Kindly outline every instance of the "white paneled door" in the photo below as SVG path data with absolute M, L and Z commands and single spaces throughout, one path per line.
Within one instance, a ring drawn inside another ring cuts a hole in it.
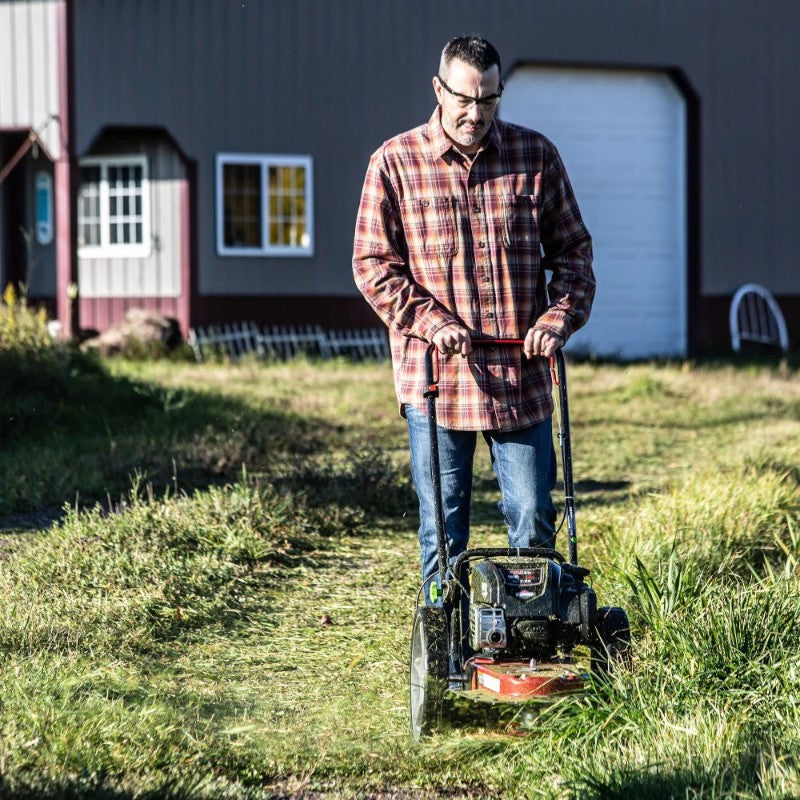
M 629 359 L 653 356 L 684 356 L 687 349 L 687 309 L 686 110 L 683 96 L 668 75 L 654 71 L 632 71 L 524 66 L 515 69 L 508 78 L 499 111 L 500 118 L 540 131 L 555 143 L 565 164 L 587 225 L 593 237 L 598 290 L 590 323 L 571 338 L 568 350 Z

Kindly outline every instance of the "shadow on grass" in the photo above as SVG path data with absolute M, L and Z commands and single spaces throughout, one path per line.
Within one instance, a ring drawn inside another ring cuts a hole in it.
M 132 800 L 194 800 L 198 798 L 204 786 L 210 782 L 208 778 L 167 779 L 160 787 L 148 790 L 125 788 L 109 777 L 100 774 L 58 781 L 9 782 L 5 779 L 0 779 L 0 796 L 13 800 Z
M 694 419 L 685 427 L 692 431 L 709 430 L 756 422 L 763 422 L 765 418 L 794 420 L 800 416 L 800 403 L 776 401 L 770 405 L 765 404 L 750 412 L 743 413 L 739 412 L 726 414 L 718 412 L 717 417 L 700 420 Z M 662 421 L 648 419 L 615 418 L 607 417 L 584 418 L 580 421 L 584 428 L 609 428 L 674 431 L 678 423 L 672 420 Z
M 417 504 L 408 473 L 408 469 L 396 465 L 381 448 L 371 446 L 362 446 L 344 455 L 327 454 L 320 457 L 310 456 L 293 460 L 292 464 L 274 470 L 270 477 L 271 484 L 278 489 L 302 493 L 305 501 L 309 506 L 317 509 L 332 506 L 357 508 L 371 514 L 390 516 L 400 516 L 413 511 Z
M 317 419 L 302 418 L 288 410 L 251 404 L 233 397 L 187 389 L 176 390 L 109 374 L 100 362 L 77 351 L 35 354 L 28 360 L 5 353 L 0 355 L 0 443 L 3 453 L 0 463 L 0 514 L 42 513 L 54 520 L 62 504 L 112 504 L 129 489 L 133 474 L 153 484 L 156 493 L 168 486 L 188 490 L 226 482 L 247 470 L 264 471 L 275 459 L 320 454 L 343 439 L 344 428 Z M 36 515 L 6 522 L 4 527 L 34 527 L 41 521 Z
M 598 507 L 607 508 L 626 503 L 629 499 L 631 482 L 626 480 L 616 480 L 598 481 L 593 479 L 577 480 L 574 485 L 575 502 L 578 508 Z M 556 495 L 557 506 L 563 506 L 563 489 L 560 484 L 557 490 L 560 494 L 562 501 L 557 500 L 560 495 Z
M 78 780 L 40 787 L 33 784 L 10 791 L 4 783 L 0 782 L 2 797 L 12 800 L 200 800 L 204 798 L 239 797 L 251 800 L 324 800 L 328 798 L 357 797 L 366 800 L 450 800 L 470 800 L 486 797 L 485 792 L 460 788 L 432 790 L 400 787 L 396 788 L 386 787 L 363 792 L 319 791 L 307 788 L 291 788 L 291 784 L 302 787 L 306 782 L 301 778 L 289 779 L 284 787 L 271 782 L 262 788 L 244 785 L 233 795 L 230 785 L 220 788 L 211 772 L 207 777 L 169 781 L 161 788 L 143 791 L 116 788 L 104 779 L 96 779 L 94 785 Z
M 648 766 L 638 770 L 622 770 L 608 773 L 602 776 L 591 775 L 570 784 L 575 793 L 569 796 L 589 800 L 672 800 L 676 798 L 695 798 L 699 800 L 724 800 L 735 797 L 760 797 L 763 790 L 760 774 L 764 759 L 771 760 L 775 755 L 767 755 L 757 743 L 753 742 L 748 751 L 730 755 L 729 759 L 717 764 L 710 770 L 701 766 L 678 769 L 661 768 L 657 765 Z M 788 796 L 780 793 L 774 796 Z
M 625 480 L 600 481 L 592 479 L 583 479 L 574 482 L 574 492 L 578 508 L 592 506 L 609 507 L 626 502 L 629 496 L 630 482 Z M 502 524 L 503 518 L 498 507 L 500 493 L 496 480 L 492 477 L 475 477 L 473 483 L 473 499 L 471 515 L 472 522 L 476 524 Z M 557 509 L 562 509 L 564 502 L 563 482 L 559 480 L 553 492 L 553 496 Z

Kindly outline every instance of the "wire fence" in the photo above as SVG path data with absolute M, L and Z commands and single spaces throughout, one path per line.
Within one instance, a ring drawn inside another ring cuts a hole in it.
M 383 360 L 390 356 L 388 337 L 384 329 L 323 330 L 320 326 L 259 326 L 252 321 L 194 327 L 189 330 L 188 341 L 198 362 L 218 359 L 237 360 L 248 355 L 262 360 L 283 361 L 291 359 L 301 354 L 326 359 L 343 356 L 358 360 Z

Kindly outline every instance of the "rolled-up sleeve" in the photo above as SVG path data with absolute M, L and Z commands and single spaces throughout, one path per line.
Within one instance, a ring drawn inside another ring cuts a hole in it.
M 547 310 L 537 320 L 535 326 L 549 330 L 565 340 L 588 321 L 594 297 L 596 284 L 592 264 L 593 255 L 591 237 L 583 221 L 563 163 L 555 147 L 550 143 L 551 150 L 546 161 L 542 190 L 541 238 L 544 255 L 542 266 L 552 271 L 552 277 L 548 285 L 550 302 Z
M 412 336 L 429 341 L 438 330 L 457 320 L 424 289 L 415 282 L 408 267 L 408 257 L 398 199 L 393 187 L 382 148 L 371 157 L 363 186 L 356 224 L 353 254 L 353 272 L 356 285 L 380 318 L 390 327 L 407 336 Z

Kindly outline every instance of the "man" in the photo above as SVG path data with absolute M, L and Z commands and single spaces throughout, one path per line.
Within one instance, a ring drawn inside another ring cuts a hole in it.
M 556 471 L 551 422 L 553 406 L 548 359 L 589 316 L 595 288 L 590 237 L 582 221 L 565 169 L 553 144 L 540 134 L 494 118 L 503 87 L 499 54 L 487 40 L 472 36 L 454 38 L 445 45 L 433 86 L 438 104 L 429 122 L 385 142 L 371 157 L 362 193 L 355 235 L 353 265 L 357 286 L 389 328 L 396 393 L 409 428 L 412 474 L 420 504 L 420 540 L 423 581 L 437 573 L 436 533 L 427 421 L 424 410 L 424 351 L 431 341 L 440 353 L 440 395 L 437 414 L 445 520 L 451 559 L 467 548 L 473 459 L 478 431 L 490 447 L 511 547 L 555 546 L 555 511 L 551 497 Z M 474 336 L 524 338 L 523 352 L 507 347 L 471 347 Z M 546 285 L 545 269 L 553 271 Z

